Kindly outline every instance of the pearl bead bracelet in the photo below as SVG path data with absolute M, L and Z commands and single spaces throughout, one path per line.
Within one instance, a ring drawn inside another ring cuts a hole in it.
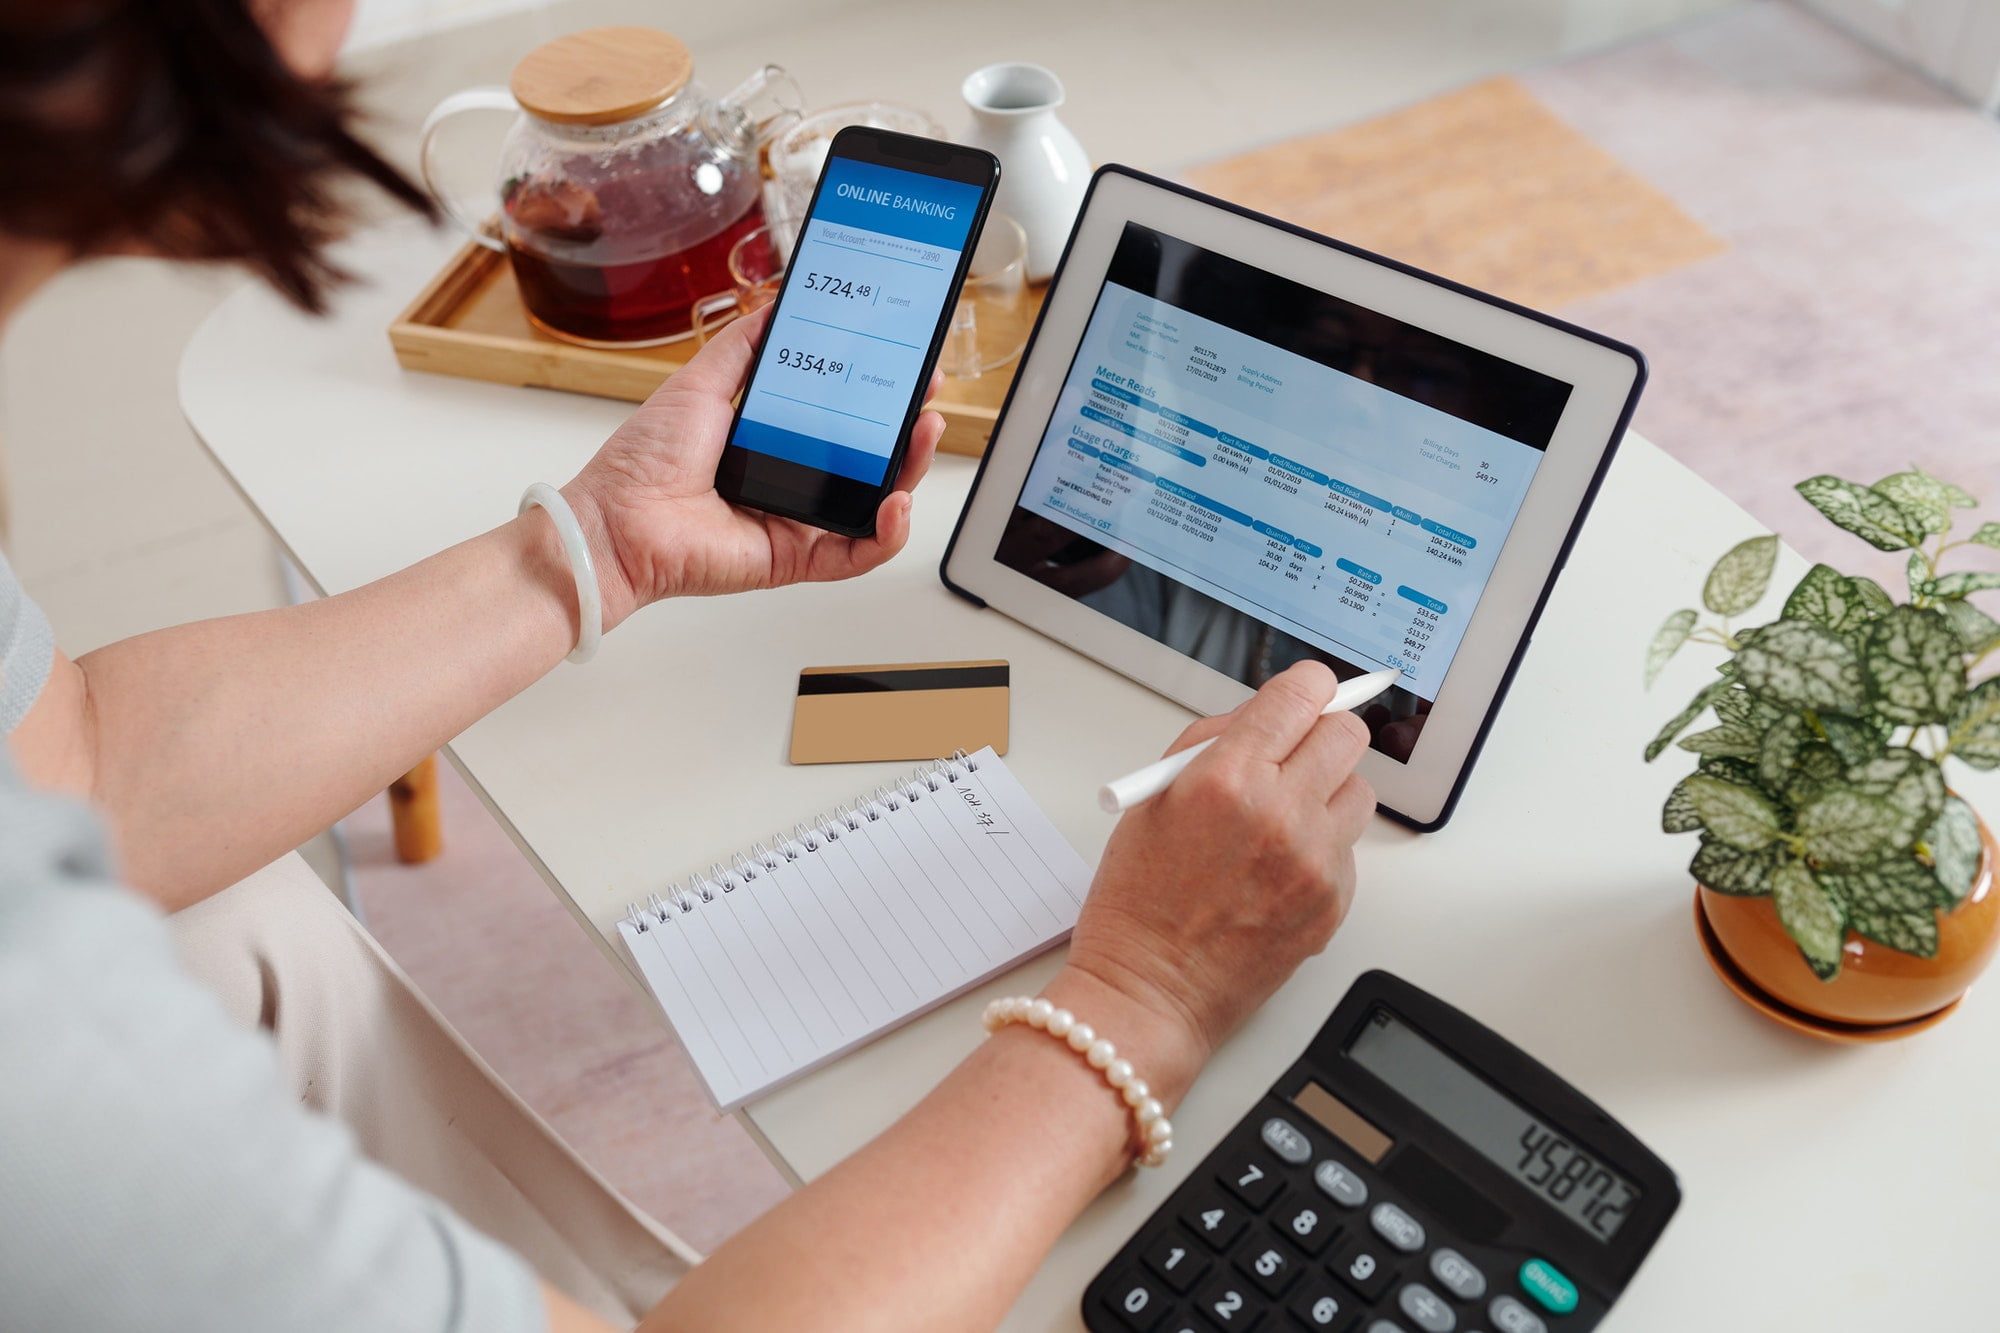
M 1138 1077 L 1129 1061 L 1119 1057 L 1111 1041 L 1099 1037 L 1090 1026 L 1045 998 L 1016 996 L 993 1000 L 985 1009 L 982 1022 L 990 1034 L 1012 1023 L 1022 1023 L 1063 1041 L 1103 1075 L 1133 1113 L 1140 1147 L 1137 1164 L 1146 1167 L 1162 1166 L 1172 1148 L 1172 1128 L 1160 1102 L 1151 1096 L 1147 1083 Z

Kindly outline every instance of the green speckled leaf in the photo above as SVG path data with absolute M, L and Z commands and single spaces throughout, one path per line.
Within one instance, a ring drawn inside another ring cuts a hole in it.
M 1840 784 L 1825 788 L 1799 807 L 1795 823 L 1807 856 L 1823 866 L 1844 867 L 1866 865 L 1895 851 L 1894 838 L 1903 821 L 1900 813 L 1886 797 Z
M 1849 580 L 1850 587 L 1862 610 L 1865 619 L 1878 618 L 1893 609 L 1897 604 L 1881 586 L 1865 576 L 1852 576 Z M 1854 628 L 1852 623 L 1846 628 Z
M 1874 865 L 1858 870 L 1820 872 L 1818 879 L 1850 912 L 1861 906 L 1877 912 L 1895 912 L 1928 910 L 1934 907 L 1934 883 L 1930 870 L 1912 855 L 1887 859 Z
M 1952 599 L 1941 602 L 1938 607 L 1956 631 L 1966 652 L 1977 658 L 2000 646 L 2000 624 L 1968 600 Z
M 1644 681 L 1648 688 L 1652 685 L 1663 667 L 1686 641 L 1698 619 L 1697 612 L 1691 609 L 1681 609 L 1669 616 L 1656 633 L 1649 647 L 1645 661 Z
M 1894 747 L 1872 760 L 1850 767 L 1844 781 L 1856 789 L 1888 800 L 1901 817 L 1892 837 L 1898 851 L 1913 846 L 1918 837 L 1935 821 L 1947 792 L 1938 763 L 1909 747 Z
M 1794 807 L 1803 805 L 1830 785 L 1843 782 L 1847 766 L 1831 747 L 1821 743 L 1810 743 L 1800 747 L 1791 776 L 1783 791 L 1786 800 Z
M 1686 790 L 1684 781 L 1676 785 L 1668 795 L 1662 811 L 1662 828 L 1665 833 L 1674 834 L 1697 830 L 1703 827 L 1701 818 Z
M 1807 734 L 1805 718 L 1800 714 L 1792 713 L 1784 715 L 1763 732 L 1756 757 L 1760 782 L 1765 788 L 1775 791 L 1785 789 L 1800 748 Z
M 1681 748 L 1700 755 L 1736 757 L 1746 759 L 1756 759 L 1760 752 L 1761 734 L 1754 728 L 1738 724 L 1723 725 L 1687 736 L 1679 742 Z
M 1683 710 L 1667 723 L 1647 746 L 1643 756 L 1650 763 L 1718 697 L 1733 686 L 1733 680 L 1727 676 L 1704 687 Z
M 1860 935 L 1904 953 L 1926 958 L 1935 957 L 1938 941 L 1938 926 L 1935 908 L 1927 907 L 1918 911 L 1895 913 L 1878 913 L 1866 908 L 1850 909 L 1847 923 Z
M 1868 626 L 1862 663 L 1865 679 L 1875 698 L 1876 713 L 1897 723 L 1920 725 L 1945 721 L 1965 693 L 1965 671 L 1961 640 L 1950 622 L 1937 609 L 1900 606 Z M 1851 708 L 1832 711 L 1856 712 Z
M 1859 764 L 1877 756 L 1882 752 L 1886 739 L 1878 726 L 1865 719 L 1856 719 L 1830 713 L 1819 717 L 1819 723 L 1826 736 L 1828 743 L 1845 764 Z
M 1843 872 L 1822 872 L 1817 879 L 1844 907 L 1848 925 L 1861 935 L 1907 953 L 1923 957 L 1934 956 L 1937 948 L 1936 885 L 1929 868 L 1912 857 L 1896 857 L 1862 870 Z
M 1768 701 L 1790 709 L 1857 714 L 1866 706 L 1867 698 L 1859 657 L 1848 643 L 1831 630 L 1804 621 L 1782 620 L 1762 628 L 1754 642 L 1742 648 L 1736 656 L 1737 675 L 1744 685 Z
M 1732 689 L 1718 696 L 1713 703 L 1714 711 L 1721 722 L 1742 725 L 1752 725 L 1757 701 L 1746 690 Z
M 1868 619 L 1868 612 L 1850 579 L 1826 564 L 1815 564 L 1799 582 L 1787 599 L 1783 609 L 1783 619 L 1809 622 L 1837 632 L 1844 631 Z
M 1697 771 L 1740 785 L 1755 788 L 1759 785 L 1755 765 L 1744 758 L 1726 756 L 1703 756 L 1699 762 Z
M 1750 726 L 1760 729 L 1768 726 L 1783 715 L 1783 710 L 1761 700 L 1743 688 L 1735 688 L 1717 697 L 1713 705 L 1718 719 L 1723 722 Z
M 1780 823 L 1777 807 L 1760 792 L 1704 773 L 1695 773 L 1682 782 L 1689 798 L 1704 824 L 1715 837 L 1743 850 L 1756 850 L 1769 844 L 1779 835 Z
M 1905 550 L 1921 541 L 1923 522 L 1907 514 L 1889 498 L 1870 488 L 1823 474 L 1799 483 L 1796 488 L 1802 496 L 1832 522 L 1884 551 Z
M 1735 896 L 1759 896 L 1769 892 L 1770 875 L 1778 862 L 1778 851 L 1774 847 L 1748 853 L 1705 835 L 1689 867 L 1690 872 L 1699 883 L 1718 892 Z
M 1936 823 L 1924 834 L 1923 842 L 1933 862 L 1932 875 L 1941 895 L 1942 905 L 1950 907 L 1962 900 L 1971 886 L 1980 866 L 1982 848 L 1977 818 L 1967 803 L 1957 796 L 1947 796 Z
M 1985 522 L 1970 536 L 1970 541 L 1996 549 L 2000 549 L 2000 522 Z
M 1984 770 L 2000 767 L 2000 677 L 1991 677 L 1967 692 L 1954 710 L 1946 728 L 1952 754 L 1974 768 Z
M 1930 565 L 1922 553 L 1913 551 L 1906 565 L 1906 581 L 1911 598 L 1927 596 L 1930 585 Z
M 2000 572 L 1978 571 L 1959 571 L 1941 575 L 1929 584 L 1926 594 L 1941 599 L 1958 599 L 1975 592 L 2000 589 Z
M 1919 471 L 1909 471 L 1891 475 L 1875 483 L 1870 489 L 1891 502 L 1911 521 L 1920 524 L 1923 536 L 1943 532 L 1949 523 L 1949 510 L 1952 506 L 1951 496 L 1938 481 Z
M 1748 610 L 1760 600 L 1768 588 L 1778 549 L 1778 539 L 1774 534 L 1745 540 L 1723 555 L 1712 569 L 1704 585 L 1703 601 L 1710 611 L 1723 616 L 1737 616 Z
M 1839 904 L 1802 864 L 1787 859 L 1771 873 L 1770 890 L 1781 922 L 1811 968 L 1823 980 L 1830 980 L 1839 973 L 1845 921 Z

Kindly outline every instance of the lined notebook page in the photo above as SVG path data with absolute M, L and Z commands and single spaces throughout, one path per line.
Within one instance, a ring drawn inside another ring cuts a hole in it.
M 1090 870 L 989 747 L 966 760 L 941 762 L 879 797 L 866 797 L 773 844 L 745 851 L 708 876 L 635 909 L 619 929 L 719 1108 L 729 1111 L 971 988 L 1068 936 L 1090 882 Z

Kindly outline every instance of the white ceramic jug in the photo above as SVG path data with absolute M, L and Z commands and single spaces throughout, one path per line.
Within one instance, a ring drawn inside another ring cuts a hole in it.
M 1037 282 L 1053 274 L 1089 184 L 1090 162 L 1077 138 L 1055 115 L 1064 100 L 1064 88 L 1054 72 L 1033 63 L 1009 62 L 987 66 L 966 77 L 961 92 L 973 118 L 961 141 L 994 153 L 1003 165 L 994 211 L 1016 218 L 1027 234 L 1027 277 Z

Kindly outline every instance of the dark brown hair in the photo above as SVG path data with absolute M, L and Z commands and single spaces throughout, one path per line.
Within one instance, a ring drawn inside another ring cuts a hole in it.
M 343 227 L 342 177 L 360 176 L 420 213 L 435 215 L 429 197 L 354 135 L 347 87 L 303 78 L 285 63 L 244 0 L 0 0 L 0 233 L 58 243 L 84 253 L 139 247 L 174 258 L 243 261 L 308 312 L 323 309 L 327 288 L 347 277 L 323 253 Z

